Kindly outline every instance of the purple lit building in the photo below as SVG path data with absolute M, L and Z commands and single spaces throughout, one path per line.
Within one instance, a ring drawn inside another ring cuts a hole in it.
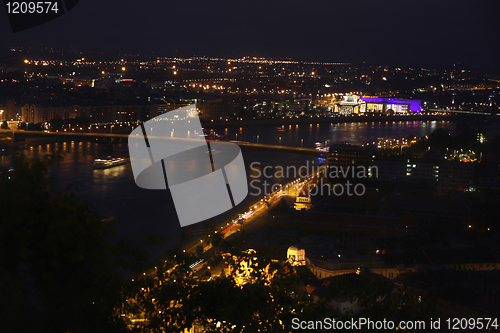
M 376 113 L 393 114 L 398 114 L 419 113 L 422 111 L 421 102 L 420 100 L 403 99 L 384 97 L 360 97 L 361 100 L 365 102 L 362 108 L 362 112 Z

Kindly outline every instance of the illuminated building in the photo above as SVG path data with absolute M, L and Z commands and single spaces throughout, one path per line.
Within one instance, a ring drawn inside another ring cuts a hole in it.
M 436 195 L 447 195 L 449 191 L 467 191 L 473 182 L 474 176 L 474 165 L 471 163 L 466 163 L 453 161 L 424 159 L 381 158 L 374 161 L 373 165 L 378 168 L 378 178 L 381 180 L 388 180 L 408 182 L 417 182 L 426 181 L 435 184 Z
M 190 105 L 190 103 L 161 103 L 159 104 L 155 104 L 154 107 L 156 109 L 154 113 L 155 114 L 159 115 L 182 107 Z
M 413 253 L 405 253 L 391 254 L 376 256 L 370 258 L 370 269 L 372 273 L 378 274 L 390 279 L 394 279 L 401 274 L 411 272 L 416 272 L 427 266 L 457 271 L 490 271 L 497 270 L 500 266 L 499 258 L 491 251 L 487 249 L 475 248 L 470 249 L 428 250 L 425 256 Z M 356 273 L 360 267 L 367 263 L 360 258 L 343 258 L 333 256 L 327 259 L 325 258 L 306 257 L 306 264 L 309 269 L 316 277 L 321 279 L 344 274 Z
M 335 104 L 335 113 L 342 114 L 340 115 L 359 114 L 361 111 L 361 107 L 363 103 L 360 99 L 359 96 L 351 95 L 346 95 L 348 96 L 343 96 L 342 100 L 339 103 Z
M 329 150 L 327 154 L 327 160 L 328 166 L 368 166 L 369 162 L 369 152 L 368 148 L 345 144 L 340 145 L 336 145 L 330 146 Z
M 290 262 L 295 266 L 306 265 L 305 249 L 296 247 L 297 246 L 290 246 L 287 251 L 287 257 Z
M 14 98 L 9 100 L 0 100 L 0 121 L 3 121 L 13 119 L 15 115 L 15 102 Z
M 236 111 L 234 105 L 231 103 L 218 99 L 219 100 L 205 101 L 200 101 L 197 105 L 200 111 L 200 118 L 204 119 L 213 120 L 220 120 L 228 118 L 234 115 L 235 111 Z
M 419 113 L 422 111 L 421 104 L 421 100 L 401 99 L 396 98 L 378 97 L 367 97 L 360 97 L 360 100 L 364 102 L 362 108 L 362 112 L 374 113 L 395 114 L 400 114 Z
M 22 121 L 26 123 L 34 123 L 35 121 L 35 116 L 37 108 L 35 105 L 30 105 L 26 104 L 21 108 L 22 116 Z
M 312 207 L 310 195 L 308 188 L 306 188 L 307 184 L 306 184 L 304 189 L 303 189 L 299 195 L 297 195 L 295 205 L 294 203 L 294 208 L 297 210 L 308 210 Z
M 403 99 L 383 97 L 361 97 L 353 95 L 343 96 L 342 100 L 336 104 L 334 112 L 341 115 L 372 113 L 381 114 L 401 114 L 420 113 L 422 109 L 420 100 Z

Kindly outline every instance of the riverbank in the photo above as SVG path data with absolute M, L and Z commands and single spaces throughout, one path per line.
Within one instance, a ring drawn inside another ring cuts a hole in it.
M 279 126 L 284 125 L 310 123 L 340 123 L 363 122 L 413 121 L 429 121 L 454 120 L 458 117 L 454 115 L 429 115 L 425 114 L 411 115 L 389 115 L 382 114 L 378 115 L 348 115 L 329 117 L 313 117 L 291 118 L 283 118 L 261 119 L 247 120 L 209 121 L 201 120 L 202 126 L 210 128 L 211 127 L 245 126 L 251 126 L 274 125 Z

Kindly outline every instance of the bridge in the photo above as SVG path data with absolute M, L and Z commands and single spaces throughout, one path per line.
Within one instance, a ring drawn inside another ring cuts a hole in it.
M 439 112 L 444 113 L 455 114 L 460 115 L 458 114 L 471 115 L 488 115 L 488 116 L 492 115 L 492 112 L 482 111 L 465 110 L 447 109 L 429 109 L 428 112 Z
M 8 135 L 16 138 L 45 138 L 80 141 L 90 141 L 108 144 L 119 143 L 127 143 L 129 135 L 127 134 L 99 133 L 69 132 L 50 132 L 30 131 L 16 130 L 18 131 L 6 130 L 0 130 L 0 134 Z M 326 156 L 326 152 L 311 148 L 296 147 L 279 145 L 272 145 L 244 142 L 246 141 L 224 141 L 234 143 L 240 146 L 241 150 L 244 152 L 262 152 L 285 153 L 289 153 L 313 156 L 322 157 Z M 207 140 L 209 142 L 217 142 L 214 140 Z
M 228 141 L 239 145 L 243 152 L 247 151 L 249 152 L 253 151 L 266 152 L 285 153 L 289 153 L 322 157 L 326 157 L 326 152 L 322 151 L 312 148 L 294 147 L 290 146 L 274 145 L 261 144 L 251 143 L 239 141 Z

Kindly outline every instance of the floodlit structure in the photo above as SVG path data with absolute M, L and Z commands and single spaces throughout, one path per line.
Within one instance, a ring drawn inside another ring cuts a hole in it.
M 363 103 L 362 112 L 382 113 L 387 114 L 400 114 L 419 113 L 422 111 L 421 104 L 421 100 L 401 99 L 397 98 L 375 97 L 364 96 L 359 98 Z
M 301 266 L 306 264 L 305 255 L 305 249 L 296 247 L 297 246 L 292 246 L 288 248 L 287 253 L 287 257 L 290 262 L 295 266 Z
M 347 95 L 342 97 L 342 100 L 335 105 L 334 112 L 341 115 L 362 114 L 368 113 L 383 114 L 409 114 L 420 113 L 422 109 L 420 100 L 404 99 L 388 97 L 377 97 L 365 96 Z
M 342 97 L 342 99 L 339 103 L 335 104 L 335 113 L 337 113 L 343 115 L 353 114 L 357 114 L 361 112 L 361 108 L 362 102 L 359 97 L 360 96 L 351 95 L 347 95 Z

